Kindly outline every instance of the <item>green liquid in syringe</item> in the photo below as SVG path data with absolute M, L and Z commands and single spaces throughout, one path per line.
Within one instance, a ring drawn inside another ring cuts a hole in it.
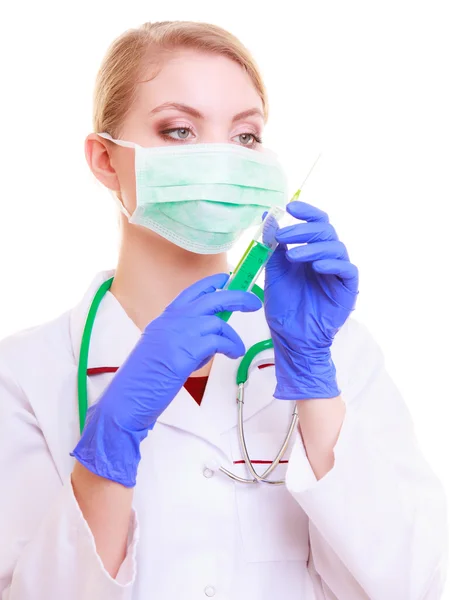
M 248 291 L 260 269 L 266 263 L 272 252 L 270 248 L 256 241 L 253 241 L 242 258 L 235 271 L 232 275 L 232 279 L 227 288 L 229 290 L 235 290 Z M 228 321 L 232 313 L 228 310 L 217 314 L 223 321 Z

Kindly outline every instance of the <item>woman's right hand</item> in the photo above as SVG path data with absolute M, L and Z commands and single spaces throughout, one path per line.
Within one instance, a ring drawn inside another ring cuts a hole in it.
M 161 315 L 147 326 L 138 342 L 96 404 L 89 408 L 84 431 L 72 455 L 89 470 L 98 475 L 130 487 L 135 486 L 137 469 L 140 458 L 139 445 L 153 427 L 158 418 L 177 394 L 191 373 L 205 365 L 217 352 L 234 359 L 244 355 L 245 349 L 243 342 L 233 328 L 215 315 L 223 311 L 236 311 L 251 312 L 261 308 L 261 302 L 253 293 L 234 291 L 215 292 L 226 283 L 229 275 L 219 274 L 204 278 L 183 291 L 166 309 Z

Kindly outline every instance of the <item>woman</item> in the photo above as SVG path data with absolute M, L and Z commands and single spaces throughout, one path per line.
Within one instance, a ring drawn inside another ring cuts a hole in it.
M 0 465 L 4 487 L 0 496 L 1 549 L 0 586 L 3 600 L 118 600 L 218 598 L 268 600 L 434 599 L 441 596 L 445 547 L 445 504 L 441 487 L 418 450 L 407 409 L 384 368 L 381 353 L 364 328 L 350 318 L 358 290 L 358 274 L 324 212 L 299 201 L 288 208 L 299 223 L 277 232 L 278 246 L 266 269 L 265 306 L 250 292 L 224 290 L 228 269 L 226 254 L 242 229 L 260 219 L 265 209 L 287 203 L 283 174 L 275 158 L 263 150 L 261 136 L 267 116 L 267 97 L 254 60 L 236 38 L 216 26 L 185 22 L 146 24 L 123 35 L 110 48 L 97 77 L 93 132 L 86 140 L 86 160 L 97 179 L 114 193 L 121 209 L 121 247 L 116 272 L 100 273 L 78 306 L 52 322 L 4 340 L 1 347 Z M 278 452 L 296 405 L 299 424 L 287 453 L 268 479 L 286 480 L 286 485 L 236 482 L 219 469 L 220 465 L 240 478 L 255 479 L 244 463 L 238 440 L 235 394 L 236 369 L 246 349 L 272 336 L 275 353 L 267 349 L 246 384 L 245 429 L 253 469 L 259 477 Z M 102 296 L 86 352 L 86 320 L 95 295 Z M 87 381 L 89 410 L 86 421 L 77 407 Z M 216 315 L 224 310 L 234 313 L 228 323 Z

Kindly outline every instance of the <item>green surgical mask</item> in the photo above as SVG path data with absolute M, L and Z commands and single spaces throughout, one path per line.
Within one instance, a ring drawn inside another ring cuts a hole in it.
M 230 143 L 208 143 L 144 148 L 134 143 L 115 139 L 103 132 L 102 137 L 122 146 L 135 149 L 136 209 L 131 216 L 120 202 L 121 209 L 132 223 L 146 227 L 186 250 L 201 254 L 214 254 L 229 250 L 244 230 L 260 222 L 263 212 L 275 206 L 285 206 L 287 199 L 287 185 L 284 173 L 274 153 L 266 149 L 257 151 Z

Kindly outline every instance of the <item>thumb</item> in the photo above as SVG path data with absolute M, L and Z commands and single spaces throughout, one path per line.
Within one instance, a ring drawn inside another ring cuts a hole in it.
M 273 275 L 284 273 L 289 266 L 289 262 L 286 258 L 287 244 L 279 243 L 268 262 L 265 269 L 266 271 L 266 276 L 269 277 Z

